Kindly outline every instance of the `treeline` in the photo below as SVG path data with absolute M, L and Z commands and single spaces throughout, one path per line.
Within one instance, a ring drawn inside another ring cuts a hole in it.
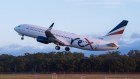
M 94 55 L 94 53 L 88 57 L 86 57 L 83 53 L 79 53 L 75 52 L 74 53 L 68 52 L 59 52 L 41 53 L 29 54 L 31 53 L 26 53 L 22 56 L 16 56 L 4 54 L 0 55 L 0 73 L 20 73 L 18 72 L 25 73 L 50 73 L 54 72 L 59 73 L 75 73 L 82 72 L 80 73 L 93 72 L 105 72 L 110 73 L 135 72 L 140 72 L 140 51 L 136 50 L 131 50 L 128 54 L 124 55 L 123 55 L 118 51 L 109 52 L 105 54 L 99 55 Z

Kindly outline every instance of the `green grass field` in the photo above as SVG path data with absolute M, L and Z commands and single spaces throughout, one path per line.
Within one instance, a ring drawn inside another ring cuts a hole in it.
M 114 75 L 106 74 L 59 74 L 55 75 L 54 73 L 54 75 L 50 74 L 0 74 L 0 79 L 140 79 L 140 75 L 138 74 L 112 74 Z

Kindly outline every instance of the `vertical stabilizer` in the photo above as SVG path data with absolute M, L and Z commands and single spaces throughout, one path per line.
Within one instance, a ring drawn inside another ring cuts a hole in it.
M 114 43 L 118 43 L 118 42 L 120 39 L 124 31 L 126 26 L 128 23 L 128 21 L 126 20 L 124 20 L 119 24 L 117 26 L 104 36 L 102 38 L 103 40 Z

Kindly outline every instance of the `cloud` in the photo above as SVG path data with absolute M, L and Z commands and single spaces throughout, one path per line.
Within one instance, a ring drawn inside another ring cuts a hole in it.
M 59 50 L 55 50 L 55 46 L 52 46 L 54 47 L 47 45 L 49 46 L 43 47 L 45 46 L 39 47 L 41 46 L 25 46 L 14 44 L 10 45 L 0 47 L 0 54 L 8 54 L 17 56 L 22 55 L 24 55 L 24 53 L 33 53 L 42 52 L 46 53 L 51 52 L 63 52 L 65 49 L 66 48 L 61 46 L 61 50 L 57 51 Z M 95 55 L 106 53 L 104 52 L 99 52 L 84 50 L 75 48 L 71 47 L 70 46 L 71 52 L 77 52 L 84 53 L 86 57 L 87 56 L 88 56 L 92 54 L 97 54 Z
M 0 47 L 0 54 L 8 54 L 17 55 L 15 56 L 19 55 L 23 55 L 25 53 L 30 53 L 43 52 L 49 52 L 53 50 L 51 47 L 46 47 L 32 46 L 25 46 L 14 44 L 10 45 Z
M 123 43 L 126 44 L 131 44 L 135 42 L 140 40 L 140 34 L 136 33 L 132 33 L 130 36 L 126 36 L 122 37 L 121 42 L 120 40 L 121 44 Z
M 140 40 L 138 40 L 132 43 L 127 44 L 129 43 L 123 43 L 125 44 L 121 45 L 119 51 L 124 52 L 122 53 L 126 54 L 131 50 L 140 50 L 140 43 L 139 45 L 140 41 Z
M 130 38 L 133 39 L 140 39 L 140 34 L 136 33 L 133 33 Z
M 120 42 L 120 49 L 119 50 L 125 53 L 126 53 L 130 50 L 140 50 L 140 43 L 139 45 L 140 41 L 140 34 L 136 33 L 133 33 L 133 35 L 132 33 L 130 37 L 123 37 L 123 38 Z

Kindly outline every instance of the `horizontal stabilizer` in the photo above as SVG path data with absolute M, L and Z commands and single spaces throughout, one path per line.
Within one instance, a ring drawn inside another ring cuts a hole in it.
M 119 47 L 114 43 L 111 43 L 107 44 L 107 46 L 114 47 Z

